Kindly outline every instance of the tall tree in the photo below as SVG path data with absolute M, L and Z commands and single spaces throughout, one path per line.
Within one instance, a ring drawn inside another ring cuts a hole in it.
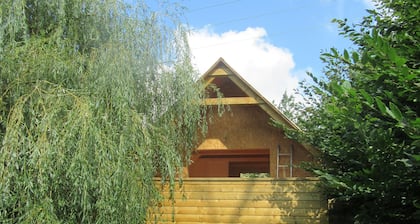
M 420 168 L 420 121 L 419 117 L 420 81 L 420 26 L 419 1 L 391 0 L 378 1 L 377 9 L 368 11 L 369 15 L 364 18 L 362 23 L 357 25 L 348 25 L 346 21 L 337 20 L 343 35 L 355 43 L 356 49 L 339 51 L 333 48 L 321 56 L 325 63 L 325 76 L 321 78 L 312 75 L 315 84 L 302 86 L 312 107 L 305 109 L 309 119 L 300 123 L 305 132 L 299 137 L 318 148 L 321 152 L 320 163 L 312 169 L 324 180 L 323 185 L 329 197 L 344 202 L 353 213 L 354 223 L 420 223 Z
M 203 112 L 199 103 L 202 99 L 202 88 L 196 81 L 190 62 L 184 27 L 179 17 L 181 10 L 173 4 L 162 2 L 162 11 L 154 11 L 141 1 L 136 3 L 114 0 L 61 0 L 53 1 L 31 0 L 1 0 L 0 5 L 0 89 L 1 93 L 0 110 L 0 223 L 144 223 L 150 206 L 155 205 L 160 196 L 152 179 L 158 173 L 171 184 L 186 161 L 197 137 L 196 131 L 205 124 L 202 118 Z

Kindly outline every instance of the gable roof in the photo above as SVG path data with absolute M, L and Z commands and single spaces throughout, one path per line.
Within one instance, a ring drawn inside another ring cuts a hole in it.
M 226 83 L 230 84 L 230 88 L 229 93 L 220 99 L 216 98 L 207 98 L 205 102 L 206 105 L 216 105 L 220 103 L 227 105 L 257 105 L 273 119 L 282 123 L 287 126 L 296 130 L 300 130 L 298 126 L 288 118 L 271 103 L 265 98 L 231 67 L 227 64 L 223 58 L 219 58 L 203 75 L 200 79 L 205 81 L 206 88 L 211 83 Z

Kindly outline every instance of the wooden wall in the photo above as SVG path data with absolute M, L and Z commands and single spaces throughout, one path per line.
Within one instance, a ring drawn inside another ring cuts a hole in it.
M 187 224 L 210 223 L 252 223 L 267 224 L 271 223 L 304 224 L 318 224 L 327 223 L 326 208 L 326 202 L 316 185 L 319 181 L 315 178 L 291 178 L 283 179 L 261 178 L 252 179 L 242 178 L 189 178 L 184 180 L 184 184 L 182 188 L 176 187 L 174 208 L 167 198 L 163 201 L 159 208 L 156 208 L 150 218 L 150 223 L 154 223 L 154 220 L 160 220 L 156 223 L 180 223 Z M 164 189 L 164 195 L 168 197 L 167 189 Z
M 261 109 L 260 105 L 231 105 L 229 111 L 225 111 L 221 117 L 215 115 L 209 125 L 207 134 L 205 138 L 197 148 L 198 151 L 203 150 L 245 150 L 268 149 L 270 156 L 270 173 L 271 177 L 276 177 L 276 171 L 277 149 L 279 145 L 284 152 L 288 152 L 292 144 L 294 145 L 293 158 L 293 163 L 295 167 L 293 173 L 293 177 L 306 177 L 312 175 L 299 167 L 300 163 L 306 161 L 312 161 L 313 157 L 311 153 L 306 150 L 301 144 L 287 138 L 281 129 L 273 126 L 269 115 Z M 290 177 L 288 170 L 280 170 L 279 177 Z M 281 163 L 287 163 L 288 157 L 283 159 L 287 159 Z M 214 112 L 218 108 L 213 108 Z

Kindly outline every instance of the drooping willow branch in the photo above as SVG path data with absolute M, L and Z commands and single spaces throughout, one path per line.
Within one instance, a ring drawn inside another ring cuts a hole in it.
M 0 116 L 1 145 L 0 156 L 0 223 L 26 222 L 69 223 L 144 223 L 150 206 L 156 203 L 160 197 L 152 178 L 158 173 L 172 184 L 188 158 L 197 138 L 197 130 L 205 126 L 201 104 L 192 102 L 201 102 L 203 95 L 202 88 L 196 80 L 194 71 L 191 67 L 184 29 L 176 11 L 154 12 L 144 4 L 131 5 L 118 1 L 43 1 L 5 0 L 0 3 L 0 89 L 1 93 Z

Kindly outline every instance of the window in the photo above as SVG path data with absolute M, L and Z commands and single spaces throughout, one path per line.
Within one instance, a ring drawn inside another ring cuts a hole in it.
M 270 168 L 269 165 L 269 150 L 265 149 L 256 150 L 200 150 L 192 156 L 193 163 L 189 166 L 189 177 L 240 177 L 242 173 L 269 173 Z

